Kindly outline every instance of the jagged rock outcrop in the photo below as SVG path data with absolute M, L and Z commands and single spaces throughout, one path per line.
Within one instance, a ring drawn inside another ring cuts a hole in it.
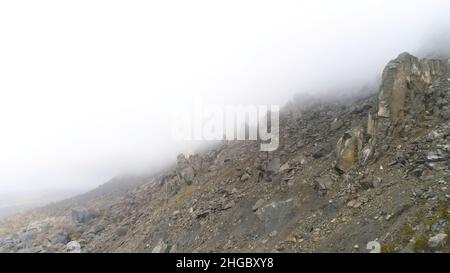
M 336 167 L 341 171 L 345 172 L 352 168 L 356 163 L 365 164 L 375 158 L 377 153 L 384 151 L 389 148 L 395 133 L 403 132 L 405 135 L 405 129 L 417 122 L 417 116 L 423 117 L 427 113 L 442 110 L 435 107 L 436 102 L 440 100 L 442 93 L 436 89 L 442 81 L 445 82 L 448 69 L 444 60 L 420 59 L 407 53 L 402 53 L 395 59 L 389 62 L 383 72 L 381 85 L 378 95 L 378 108 L 376 113 L 369 112 L 366 128 L 354 128 L 342 136 L 337 143 L 337 160 Z M 448 109 L 442 109 L 445 113 Z
M 195 182 L 195 177 L 202 167 L 203 159 L 199 155 L 195 155 L 187 157 L 183 154 L 179 154 L 177 157 L 177 161 L 176 168 L 172 171 L 170 171 L 166 174 L 161 176 L 160 181 L 160 186 L 164 187 L 164 191 L 168 197 L 175 195 L 184 184 L 190 185 Z
M 196 174 L 196 171 L 193 166 L 189 159 L 184 156 L 186 155 L 180 154 L 177 158 L 177 173 L 181 180 L 188 184 L 192 183 Z
M 378 116 L 385 118 L 390 118 L 394 123 L 404 118 L 405 114 L 412 111 L 416 112 L 425 110 L 425 106 L 424 97 L 430 92 L 429 89 L 435 80 L 440 78 L 446 71 L 446 67 L 442 60 L 433 60 L 425 59 L 419 60 L 418 58 L 407 53 L 402 53 L 395 59 L 389 62 L 383 72 L 381 85 L 379 93 Z
M 337 151 L 336 151 L 338 159 L 336 166 L 339 170 L 343 171 L 347 171 L 355 165 L 358 161 L 360 152 L 363 146 L 363 135 L 364 133 L 362 128 L 357 128 L 345 133 L 339 140 L 337 144 Z

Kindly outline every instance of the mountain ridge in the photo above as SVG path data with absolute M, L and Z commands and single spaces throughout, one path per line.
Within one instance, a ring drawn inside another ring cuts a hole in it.
M 121 190 L 107 198 L 95 192 L 77 198 L 50 206 L 12 217 L 0 222 L 0 252 L 271 252 L 421 252 L 450 251 L 448 236 L 450 231 L 450 193 L 448 187 L 449 177 L 450 59 L 421 59 L 403 52 L 385 66 L 378 92 L 370 92 L 345 102 L 319 101 L 313 106 L 294 104 L 283 110 L 280 119 L 280 146 L 275 152 L 261 152 L 257 141 L 225 141 L 205 152 L 189 156 L 179 155 L 175 166 L 152 176 L 136 179 L 134 186 Z M 374 243 L 380 245 L 379 249 L 366 248 Z

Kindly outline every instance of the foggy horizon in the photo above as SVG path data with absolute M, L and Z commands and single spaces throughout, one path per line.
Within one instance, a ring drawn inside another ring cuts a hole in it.
M 200 142 L 178 142 L 170 138 L 175 111 L 192 107 L 193 97 L 201 97 L 205 103 L 224 105 L 229 104 L 284 105 L 295 96 L 313 92 L 327 97 L 333 91 L 377 82 L 386 63 L 404 51 L 424 58 L 436 54 L 450 54 L 450 35 L 449 2 L 443 1 L 339 1 L 298 2 L 234 1 L 220 3 L 209 1 L 166 1 L 159 3 L 107 1 L 78 1 L 74 3 L 55 1 L 16 1 L 0 4 L 0 120 L 2 127 L 0 138 L 0 195 L 41 190 L 90 190 L 123 173 L 152 172 L 176 161 L 176 154 L 191 152 L 200 146 Z

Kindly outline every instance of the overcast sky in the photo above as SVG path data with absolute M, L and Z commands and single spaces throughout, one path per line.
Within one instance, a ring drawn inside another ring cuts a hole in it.
M 176 142 L 170 138 L 174 109 L 189 107 L 193 97 L 202 96 L 205 103 L 238 104 L 283 104 L 296 93 L 325 90 L 329 92 L 336 86 L 367 81 L 379 75 L 387 61 L 404 51 L 417 52 L 432 38 L 438 44 L 440 35 L 449 34 L 450 8 L 449 1 L 248 1 L 194 1 L 114 1 L 82 0 L 0 1 L 0 192 L 42 188 L 91 188 L 119 173 L 133 169 L 151 168 L 174 159 L 177 153 L 186 150 L 186 143 Z

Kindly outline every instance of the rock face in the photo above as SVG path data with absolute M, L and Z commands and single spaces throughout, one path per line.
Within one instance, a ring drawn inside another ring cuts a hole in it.
M 408 54 L 402 54 L 386 66 L 379 89 L 359 95 L 339 93 L 339 97 L 327 98 L 302 97 L 300 101 L 293 101 L 280 115 L 280 143 L 278 151 L 261 152 L 259 143 L 250 141 L 225 141 L 191 156 L 179 155 L 175 165 L 156 173 L 142 177 L 132 187 L 128 187 L 128 178 L 118 179 L 96 191 L 0 221 L 0 252 L 247 252 L 450 252 L 449 234 L 450 190 L 449 142 L 450 130 L 450 62 L 446 60 L 421 60 Z
M 377 134 L 378 122 L 377 114 L 376 114 L 369 112 L 368 116 L 367 129 L 367 134 L 372 137 L 373 136 L 374 136 Z
M 355 165 L 358 161 L 359 155 L 363 145 L 362 136 L 363 132 L 362 129 L 357 128 L 345 133 L 339 140 L 337 144 L 337 149 L 336 153 L 338 158 L 337 167 L 338 168 L 343 171 L 347 171 Z
M 182 154 L 180 154 L 177 158 L 177 173 L 180 178 L 185 182 L 187 183 L 192 182 L 193 179 L 195 175 L 195 172 L 192 166 L 190 166 L 188 159 Z
M 389 62 L 383 72 L 382 80 L 378 95 L 378 108 L 376 113 L 368 112 L 367 123 L 365 128 L 354 128 L 350 131 L 346 132 L 339 140 L 337 144 L 337 162 L 336 167 L 340 170 L 345 172 L 349 170 L 357 163 L 365 164 L 372 159 L 376 152 L 384 151 L 388 149 L 393 137 L 400 132 L 405 132 L 405 123 L 417 122 L 417 117 L 423 117 L 426 112 L 433 111 L 437 112 L 441 110 L 446 112 L 449 108 L 438 109 L 434 106 L 441 96 L 443 96 L 442 89 L 436 90 L 440 83 L 448 72 L 445 62 L 441 60 L 420 59 L 407 53 L 402 53 L 395 59 Z M 376 146 L 383 146 L 383 148 L 376 151 Z
M 396 122 L 404 117 L 406 111 L 415 110 L 423 107 L 423 96 L 427 93 L 429 88 L 435 80 L 441 76 L 446 72 L 446 68 L 441 60 L 431 60 L 425 59 L 421 60 L 407 53 L 403 53 L 395 59 L 390 61 L 383 72 L 382 81 L 379 94 L 378 115 L 380 117 L 389 118 Z M 417 109 L 410 109 L 414 107 Z

